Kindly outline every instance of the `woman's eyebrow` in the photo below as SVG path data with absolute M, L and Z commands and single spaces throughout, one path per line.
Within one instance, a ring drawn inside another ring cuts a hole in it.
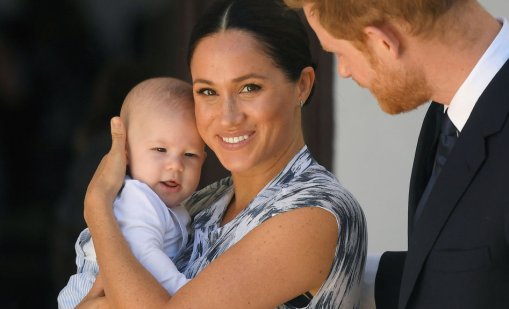
M 239 77 L 233 79 L 232 81 L 236 83 L 252 78 L 263 79 L 267 79 L 267 77 L 263 75 L 255 73 L 248 73 L 250 74 L 243 75 Z M 195 80 L 194 79 L 193 84 L 201 83 L 211 85 L 215 84 L 211 81 L 206 79 L 199 78 Z
M 239 82 L 247 79 L 254 78 L 262 79 L 266 79 L 267 77 L 263 75 L 255 73 L 250 73 L 233 79 L 234 82 Z
M 214 82 L 204 79 L 195 79 L 197 80 L 193 80 L 193 84 L 200 83 L 202 83 L 212 85 L 213 83 Z

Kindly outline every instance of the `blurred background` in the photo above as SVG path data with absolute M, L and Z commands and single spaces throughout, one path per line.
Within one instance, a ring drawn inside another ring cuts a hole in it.
M 118 113 L 125 95 L 135 84 L 149 77 L 167 75 L 190 81 L 186 60 L 187 40 L 194 22 L 212 0 L 0 0 L 0 274 L 4 288 L 0 290 L 0 308 L 56 308 L 56 296 L 76 269 L 74 262 L 74 243 L 79 233 L 85 226 L 83 218 L 83 199 L 86 187 L 98 163 L 109 147 L 109 119 Z M 304 125 L 309 146 L 319 161 L 328 168 L 332 167 L 333 114 L 332 109 L 332 57 L 323 53 L 313 35 L 312 43 L 316 61 L 320 67 L 318 74 L 318 83 L 313 105 L 305 107 Z M 210 151 L 200 186 L 227 175 Z
M 84 192 L 96 166 L 109 147 L 109 119 L 117 113 L 128 90 L 147 77 L 166 75 L 190 81 L 186 60 L 187 38 L 196 20 L 212 0 L 0 0 L 0 275 L 4 288 L 0 290 L 0 308 L 56 308 L 56 296 L 76 269 L 74 262 L 74 241 L 85 225 L 82 215 Z M 304 108 L 304 131 L 309 148 L 320 163 L 333 171 L 359 201 L 365 212 L 369 228 L 369 252 L 406 249 L 406 230 L 408 185 L 416 142 L 426 105 L 405 115 L 391 116 L 382 113 L 371 95 L 351 81 L 337 78 L 333 58 L 322 51 L 314 35 L 310 30 L 313 53 L 318 66 L 316 91 L 312 104 Z M 210 150 L 200 187 L 226 175 Z M 496 16 L 509 16 L 509 3 L 501 0 L 480 0 Z

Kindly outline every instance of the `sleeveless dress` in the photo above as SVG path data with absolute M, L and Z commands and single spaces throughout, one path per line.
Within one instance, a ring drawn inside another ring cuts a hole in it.
M 254 228 L 276 215 L 304 207 L 317 207 L 327 210 L 335 216 L 339 229 L 339 235 L 331 271 L 323 285 L 305 308 L 358 308 L 361 280 L 365 262 L 367 237 L 365 217 L 357 201 L 339 182 L 334 175 L 318 164 L 312 157 L 305 145 L 287 165 L 253 200 L 238 216 L 221 227 L 221 221 L 234 192 L 232 181 L 229 177 L 214 183 L 192 195 L 185 203 L 194 219 L 191 228 L 192 235 L 187 247 L 176 259 L 176 266 L 189 278 L 193 278 L 211 262 L 240 240 Z M 297 308 L 291 305 L 282 304 L 276 308 Z

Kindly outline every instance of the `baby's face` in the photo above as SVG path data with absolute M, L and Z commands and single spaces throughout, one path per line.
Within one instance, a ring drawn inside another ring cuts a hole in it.
M 139 180 L 150 186 L 168 207 L 176 206 L 195 191 L 200 179 L 201 168 L 205 158 L 204 143 L 199 135 L 197 130 L 193 110 L 171 110 L 167 108 L 162 108 L 167 110 L 148 111 L 144 110 L 137 111 L 130 119 L 128 130 L 128 162 L 132 178 Z

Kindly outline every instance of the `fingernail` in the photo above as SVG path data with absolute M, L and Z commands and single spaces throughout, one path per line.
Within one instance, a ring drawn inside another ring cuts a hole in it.
M 119 121 L 117 117 L 113 117 L 115 118 L 112 118 L 111 123 L 112 128 L 118 129 L 120 126 L 120 125 Z

